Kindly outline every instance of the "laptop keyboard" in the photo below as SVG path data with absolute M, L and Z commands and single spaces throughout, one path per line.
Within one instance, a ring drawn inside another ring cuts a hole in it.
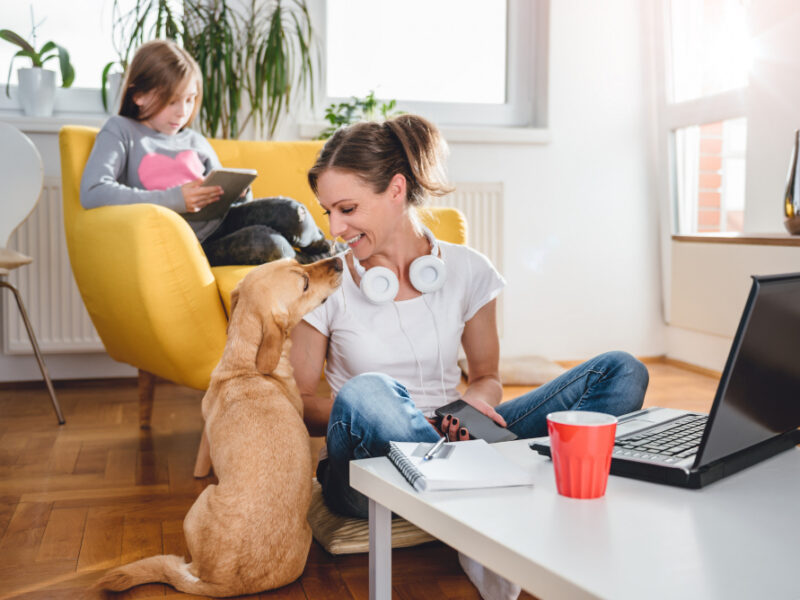
M 615 442 L 614 456 L 656 460 L 667 463 L 674 463 L 696 454 L 707 422 L 707 415 L 687 415 L 659 426 L 618 438 Z

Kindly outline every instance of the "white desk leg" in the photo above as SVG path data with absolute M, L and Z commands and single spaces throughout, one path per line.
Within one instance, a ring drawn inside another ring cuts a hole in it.
M 370 498 L 369 503 L 369 580 L 370 600 L 391 600 L 392 593 L 391 552 L 391 511 Z

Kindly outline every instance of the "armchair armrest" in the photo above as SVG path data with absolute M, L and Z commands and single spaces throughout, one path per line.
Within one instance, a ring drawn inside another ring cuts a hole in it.
M 211 372 L 221 356 L 225 344 L 227 323 L 216 282 L 200 245 L 188 224 L 174 211 L 152 204 L 120 205 L 81 211 L 75 216 L 70 253 L 73 271 L 86 307 L 109 354 L 113 358 L 170 380 L 199 389 L 206 389 Z

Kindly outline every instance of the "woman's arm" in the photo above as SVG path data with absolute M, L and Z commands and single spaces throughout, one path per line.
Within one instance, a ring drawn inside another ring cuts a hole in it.
M 311 436 L 326 436 L 328 422 L 333 402 L 331 397 L 318 396 L 317 391 L 320 381 L 327 352 L 328 338 L 305 321 L 301 321 L 293 330 L 291 334 L 292 346 L 290 356 L 295 378 L 304 404 L 304 420 Z
M 496 323 L 496 300 L 493 299 L 482 307 L 465 325 L 461 341 L 467 358 L 469 374 L 467 388 L 463 395 L 464 400 L 501 425 L 506 426 L 504 419 L 493 409 L 502 399 L 502 385 L 500 381 L 498 368 L 499 358 L 499 342 Z

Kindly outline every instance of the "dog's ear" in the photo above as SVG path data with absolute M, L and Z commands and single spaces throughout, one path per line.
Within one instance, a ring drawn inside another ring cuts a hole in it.
M 256 369 L 263 374 L 268 374 L 273 372 L 277 368 L 282 352 L 282 348 L 286 338 L 285 329 L 279 326 L 271 315 L 262 322 L 262 335 L 259 347 L 256 356 Z
M 230 329 L 230 324 L 232 320 L 234 311 L 239 299 L 239 291 L 238 286 L 234 288 L 231 294 L 230 301 L 230 310 L 228 316 L 228 324 L 226 333 L 229 333 Z

